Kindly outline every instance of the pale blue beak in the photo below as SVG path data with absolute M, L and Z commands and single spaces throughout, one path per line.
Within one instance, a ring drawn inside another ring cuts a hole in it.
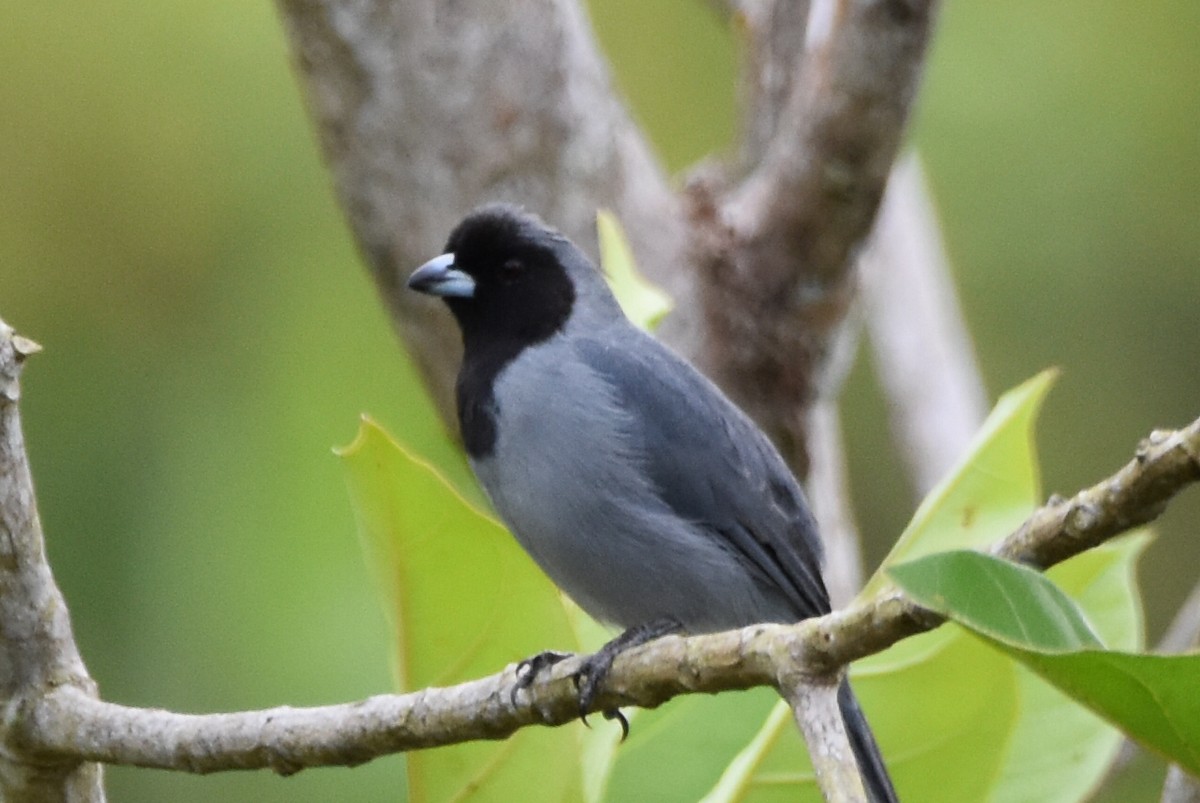
M 467 273 L 456 268 L 454 264 L 455 257 L 454 253 L 447 253 L 430 260 L 412 273 L 407 283 L 410 289 L 431 295 L 443 297 L 472 298 L 475 292 L 475 280 Z

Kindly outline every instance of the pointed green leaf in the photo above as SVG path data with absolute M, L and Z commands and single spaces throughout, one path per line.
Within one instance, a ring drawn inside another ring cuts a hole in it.
M 617 219 L 613 213 L 602 209 L 597 214 L 597 226 L 602 266 L 616 297 L 627 317 L 642 329 L 649 331 L 654 329 L 673 308 L 673 301 L 664 291 L 644 278 L 637 268 L 632 252 Z
M 364 419 L 354 443 L 340 452 L 364 550 L 380 585 L 396 637 L 395 670 L 402 691 L 450 684 L 494 673 L 508 664 L 547 648 L 574 649 L 575 637 L 559 595 L 499 524 L 471 507 L 430 466 L 409 454 L 372 421 Z M 481 742 L 413 753 L 407 757 L 410 801 L 443 801 L 474 795 L 499 800 L 561 800 L 581 797 L 581 727 L 558 729 L 527 728 L 500 744 Z
M 889 569 L 888 574 L 919 604 L 943 614 L 992 639 L 1015 645 L 1030 645 L 1037 650 L 1062 652 L 1102 646 L 1078 607 L 1061 590 L 1042 574 L 1030 568 L 970 550 L 957 550 L 927 556 Z
M 1197 691 L 1200 674 L 1200 654 L 1152 655 L 1111 651 L 1089 650 L 1064 654 L 1053 654 L 1007 648 L 1008 652 L 1072 697 L 1117 725 L 1133 739 L 1200 777 L 1200 695 Z
M 1034 449 L 1033 427 L 1042 402 L 1057 375 L 1057 371 L 1047 370 L 1002 395 L 959 463 L 923 500 L 910 523 L 884 561 L 881 568 L 928 554 L 966 547 L 982 547 L 1014 530 L 1029 515 L 1040 497 L 1040 475 Z M 886 582 L 880 570 L 873 576 L 860 596 L 867 596 L 878 592 Z
M 1022 668 L 1016 674 L 1026 712 L 1010 735 L 1006 762 L 992 798 L 997 803 L 1021 803 L 1039 799 L 1076 800 L 1090 793 L 1079 788 L 1089 778 L 1095 786 L 1104 776 L 1123 739 L 1117 731 L 1033 673 Z M 1087 552 L 1051 569 L 1046 575 L 1080 606 L 1102 642 L 1123 649 L 1139 649 L 1143 643 L 1142 614 L 1135 588 L 1136 562 L 1151 539 L 1145 534 L 1129 536 Z M 1046 740 L 1052 739 L 1059 749 L 1047 749 Z M 1073 745 L 1076 749 L 1064 752 L 1063 745 Z
M 761 688 L 713 696 L 691 695 L 673 700 L 669 704 L 650 711 L 640 711 L 629 738 L 618 750 L 606 800 L 614 801 L 637 800 L 698 800 L 718 782 L 726 765 L 753 739 L 779 698 L 773 690 Z
M 1078 608 L 1047 579 L 1030 569 L 976 553 L 950 553 L 927 557 L 891 570 L 892 577 L 918 602 L 955 620 L 1019 660 L 1066 693 L 1120 727 L 1133 738 L 1194 773 L 1200 772 L 1200 694 L 1196 693 L 1200 669 L 1200 655 L 1160 656 L 1103 650 L 1086 625 Z
M 857 663 L 852 669 L 853 684 L 882 748 L 902 799 L 928 801 L 1075 801 L 1083 798 L 1103 774 L 1121 739 L 1118 733 L 1041 680 L 952 624 L 901 642 L 885 652 Z M 888 560 L 909 559 L 947 549 L 977 547 L 997 541 L 1019 526 L 1034 508 L 1041 494 L 1031 432 L 1038 408 L 1053 377 L 1049 371 L 1004 395 L 956 469 L 924 501 Z M 777 709 L 725 762 L 722 776 L 709 787 L 709 801 L 820 800 L 805 749 L 789 717 Z M 1145 540 L 1128 540 L 1086 553 L 1054 570 L 1055 581 L 1079 604 L 1086 619 L 1106 643 L 1134 648 L 1140 639 L 1140 611 L 1134 590 L 1132 566 Z M 878 574 L 870 588 L 881 589 L 887 580 Z

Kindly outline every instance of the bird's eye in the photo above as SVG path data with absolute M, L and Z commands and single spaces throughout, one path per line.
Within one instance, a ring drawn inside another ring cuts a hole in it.
M 510 281 L 516 278 L 525 271 L 525 264 L 519 259 L 512 258 L 505 261 L 502 266 L 502 275 L 506 281 Z

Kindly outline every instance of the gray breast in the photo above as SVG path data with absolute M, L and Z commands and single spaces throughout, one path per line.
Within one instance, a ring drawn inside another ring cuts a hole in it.
M 618 407 L 611 386 L 576 357 L 567 338 L 557 337 L 530 349 L 508 365 L 496 379 L 497 441 L 493 455 L 471 464 L 497 512 L 524 548 L 555 583 L 595 618 L 625 627 L 671 616 L 696 633 L 761 621 L 792 619 L 787 605 L 773 588 L 756 578 L 728 543 L 701 522 L 685 521 L 669 508 L 648 479 L 632 411 Z

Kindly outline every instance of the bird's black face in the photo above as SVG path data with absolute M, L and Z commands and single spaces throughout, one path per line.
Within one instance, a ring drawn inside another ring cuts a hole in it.
M 508 205 L 490 205 L 472 213 L 458 225 L 449 238 L 444 253 L 418 269 L 409 279 L 409 288 L 444 298 L 461 327 L 467 348 L 518 349 L 547 339 L 565 326 L 575 300 L 575 290 L 559 255 L 566 241 L 538 219 Z

